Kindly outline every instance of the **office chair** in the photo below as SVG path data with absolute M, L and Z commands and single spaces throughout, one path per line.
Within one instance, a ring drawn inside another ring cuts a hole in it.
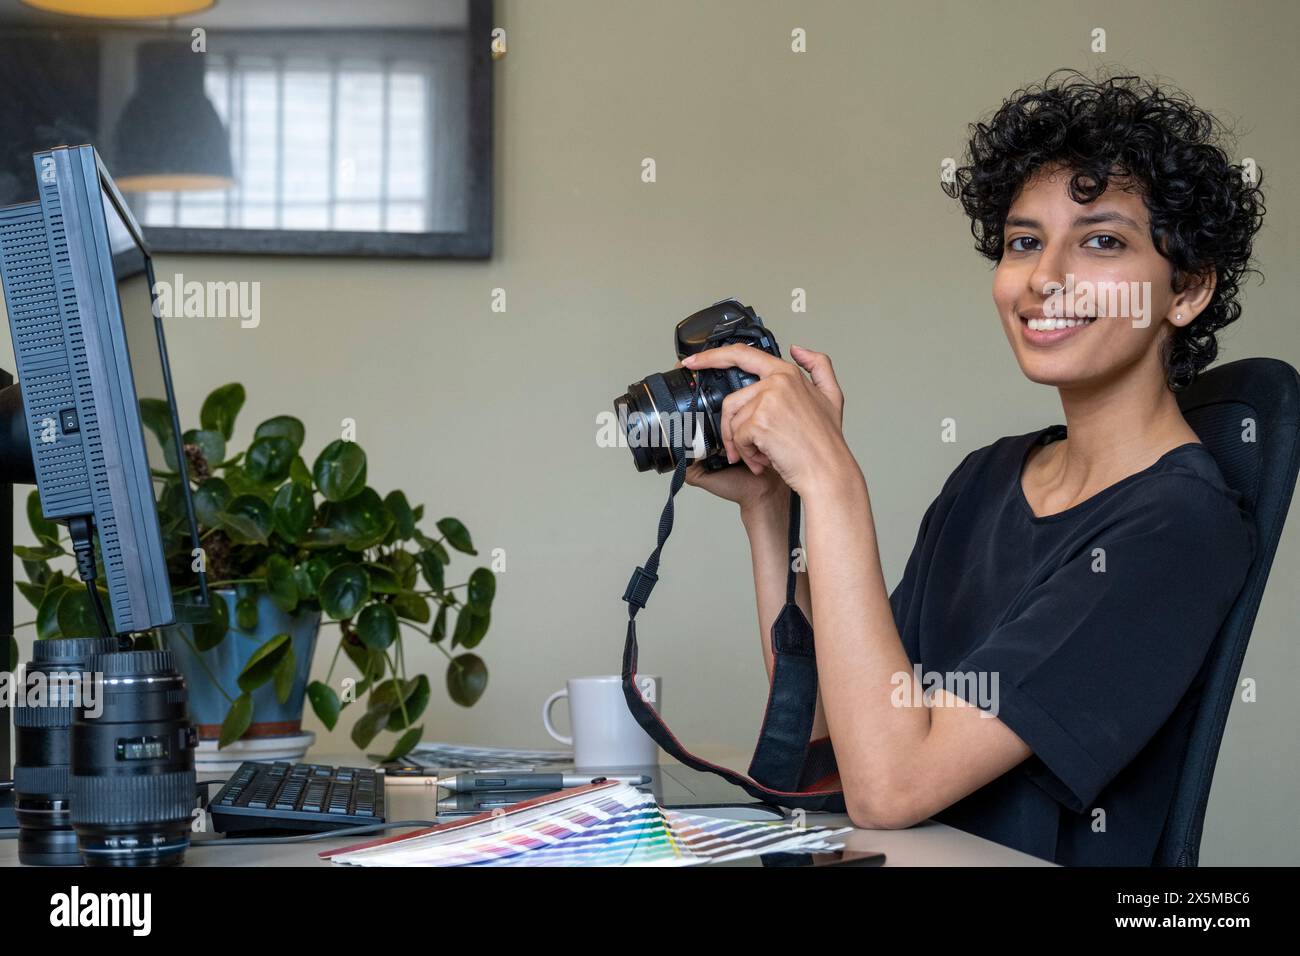
M 1249 639 L 1300 469 L 1300 376 L 1289 364 L 1275 359 L 1257 358 L 1236 361 L 1206 372 L 1178 398 L 1186 420 L 1216 460 L 1227 484 L 1243 496 L 1245 507 L 1253 517 L 1256 533 L 1256 552 L 1242 589 L 1209 651 L 1203 670 L 1206 679 L 1172 803 L 1153 862 L 1157 866 L 1197 867 L 1205 812 L 1222 736 Z M 1253 420 L 1253 442 L 1246 439 L 1249 420 Z

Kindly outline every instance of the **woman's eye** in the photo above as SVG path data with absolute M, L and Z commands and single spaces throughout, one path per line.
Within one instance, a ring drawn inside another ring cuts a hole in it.
M 1116 237 L 1111 235 L 1100 235 L 1092 237 L 1086 241 L 1085 245 L 1098 249 L 1109 251 L 1115 251 L 1124 248 L 1125 245 L 1123 241 Z
M 1016 252 L 1023 252 L 1032 251 L 1032 246 L 1022 245 L 1026 243 L 1032 244 L 1037 242 L 1036 238 L 1029 236 L 1020 236 L 1014 238 L 1008 242 L 1008 248 Z

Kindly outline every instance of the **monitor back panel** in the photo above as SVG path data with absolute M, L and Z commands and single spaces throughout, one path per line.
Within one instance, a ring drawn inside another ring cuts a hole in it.
M 60 221 L 48 230 L 40 202 L 0 209 L 0 265 L 14 349 L 43 511 L 51 519 L 94 513 L 84 442 L 89 437 L 79 392 L 89 387 L 85 349 Z M 78 412 L 79 429 L 68 433 L 60 425 L 61 414 L 69 408 Z M 65 282 L 56 279 L 56 268 L 65 272 Z
M 133 434 L 120 406 L 134 399 L 129 378 L 118 377 L 105 292 L 95 272 L 107 247 L 94 154 L 89 146 L 35 154 L 39 201 L 0 210 L 0 263 L 42 508 L 47 519 L 94 515 L 115 632 L 128 633 L 171 622 L 174 617 L 154 502 L 148 494 L 135 494 L 127 483 L 129 445 L 138 444 L 134 472 L 143 468 L 147 488 L 147 462 L 139 436 Z M 65 216 L 65 201 L 80 206 Z M 81 223 L 76 230 L 68 228 L 68 220 Z M 93 318 L 82 315 L 84 304 Z

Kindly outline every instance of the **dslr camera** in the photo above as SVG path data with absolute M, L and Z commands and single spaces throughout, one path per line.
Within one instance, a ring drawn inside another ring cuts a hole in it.
M 614 400 L 614 407 L 622 425 L 638 471 L 672 472 L 683 457 L 701 462 L 710 472 L 729 466 L 721 438 L 720 421 L 722 403 L 729 394 L 758 381 L 757 377 L 737 368 L 693 370 L 682 368 L 651 374 L 629 386 L 627 392 Z M 676 325 L 675 344 L 678 359 L 727 344 L 748 344 L 780 359 L 781 353 L 775 338 L 752 308 L 728 297 L 687 317 Z

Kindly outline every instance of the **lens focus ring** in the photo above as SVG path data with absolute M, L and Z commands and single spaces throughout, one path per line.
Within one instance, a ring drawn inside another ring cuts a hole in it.
M 156 821 L 171 821 L 189 818 L 196 801 L 195 774 L 193 769 L 128 777 L 116 776 L 72 776 L 72 821 L 74 825 L 117 825 Z

